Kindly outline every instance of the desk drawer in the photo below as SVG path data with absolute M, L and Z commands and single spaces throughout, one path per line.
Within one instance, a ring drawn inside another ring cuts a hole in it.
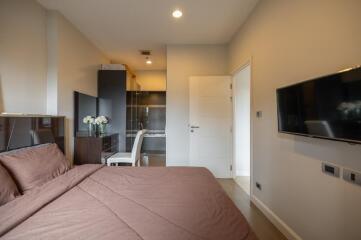
M 118 145 L 119 142 L 118 135 L 115 135 L 111 137 L 111 144 L 112 146 L 117 145 Z
M 113 136 L 105 137 L 103 138 L 102 145 L 102 150 L 105 151 L 109 151 L 109 149 L 112 149 L 113 152 L 115 148 L 116 150 L 118 147 L 119 142 L 118 135 L 111 135 Z
M 102 149 L 103 151 L 107 149 L 111 148 L 112 143 L 111 141 L 111 137 L 104 137 L 102 140 Z

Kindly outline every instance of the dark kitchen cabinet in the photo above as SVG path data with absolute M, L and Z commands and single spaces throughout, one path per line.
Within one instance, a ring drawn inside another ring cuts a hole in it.
M 124 70 L 98 70 L 98 87 L 99 109 L 99 115 L 104 115 L 110 120 L 107 126 L 107 132 L 118 133 L 119 138 L 118 141 L 119 147 L 119 151 L 125 152 L 126 148 L 126 90 L 127 72 Z

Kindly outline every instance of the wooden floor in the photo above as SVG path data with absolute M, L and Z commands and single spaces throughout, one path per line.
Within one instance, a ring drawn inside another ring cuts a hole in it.
M 249 196 L 250 194 L 250 176 L 236 176 L 235 178 L 234 176 L 234 180 L 238 185 L 239 186 L 240 186 L 243 191 L 245 191 Z
M 148 163 L 146 164 L 142 164 L 143 166 L 145 165 L 151 167 L 159 167 L 166 166 L 166 159 L 165 155 L 163 155 L 157 154 L 159 155 L 152 155 L 148 156 Z
M 265 216 L 255 205 L 251 203 L 249 195 L 240 188 L 233 179 L 217 179 L 223 188 L 236 205 L 238 207 L 249 223 L 254 232 L 260 240 L 286 240 L 286 237 L 268 220 Z

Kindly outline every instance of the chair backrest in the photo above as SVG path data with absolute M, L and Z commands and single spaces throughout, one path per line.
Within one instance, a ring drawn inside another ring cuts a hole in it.
M 133 165 L 134 167 L 138 160 L 139 161 L 140 161 L 141 151 L 142 144 L 144 136 L 147 131 L 146 129 L 142 129 L 144 130 L 139 130 L 136 135 L 133 146 L 131 154 L 131 156 L 133 163 Z
M 36 130 L 30 130 L 31 139 L 32 139 L 34 145 L 42 144 L 47 143 L 54 143 L 55 141 L 55 139 L 51 130 L 52 129 L 40 129 Z

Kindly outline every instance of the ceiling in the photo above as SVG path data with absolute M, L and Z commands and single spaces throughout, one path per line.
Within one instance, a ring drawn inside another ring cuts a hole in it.
M 143 70 L 166 69 L 166 44 L 224 44 L 228 42 L 255 6 L 258 0 L 101 0 L 37 0 L 46 8 L 59 11 L 111 59 L 116 62 L 125 63 L 135 70 Z M 152 65 L 145 65 L 145 59 L 139 53 L 140 48 L 152 50 Z M 183 17 L 179 19 L 172 18 L 171 13 L 176 8 L 183 10 Z

